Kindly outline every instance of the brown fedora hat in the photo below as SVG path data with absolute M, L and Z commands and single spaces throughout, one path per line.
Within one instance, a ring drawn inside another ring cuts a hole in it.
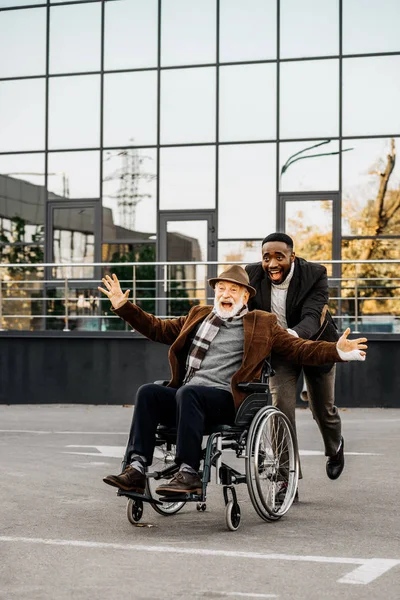
M 255 296 L 256 292 L 255 288 L 249 285 L 249 278 L 247 272 L 240 265 L 234 265 L 229 267 L 218 276 L 219 277 L 209 279 L 208 282 L 213 289 L 218 281 L 228 281 L 232 283 L 235 283 L 246 288 L 249 292 L 251 297 Z

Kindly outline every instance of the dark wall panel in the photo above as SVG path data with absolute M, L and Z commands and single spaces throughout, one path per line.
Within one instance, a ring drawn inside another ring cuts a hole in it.
M 170 374 L 167 357 L 168 347 L 139 338 L 61 337 L 42 337 L 14 336 L 9 333 L 0 337 L 0 404 L 45 403 L 133 404 L 136 391 L 140 385 L 159 379 L 168 379 Z M 338 365 L 336 388 L 337 405 L 344 407 L 400 407 L 400 340 L 369 341 L 368 357 L 366 363 L 350 363 Z

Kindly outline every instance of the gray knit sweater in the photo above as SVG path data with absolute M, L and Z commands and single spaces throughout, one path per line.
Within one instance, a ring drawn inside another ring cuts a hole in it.
M 194 376 L 188 383 L 188 385 L 199 385 L 220 388 L 231 392 L 230 382 L 233 375 L 240 367 L 242 362 L 243 354 L 244 335 L 243 326 L 243 319 L 235 319 L 231 321 L 224 321 L 206 353 L 199 369 Z

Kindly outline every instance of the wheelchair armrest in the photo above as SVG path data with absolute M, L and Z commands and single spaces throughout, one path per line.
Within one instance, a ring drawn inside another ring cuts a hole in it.
M 153 382 L 155 383 L 154 384 L 162 386 L 164 386 L 164 387 L 168 385 L 169 381 L 170 380 L 157 380 Z
M 261 382 L 240 382 L 237 387 L 242 391 L 252 392 L 263 393 L 267 392 L 269 388 L 268 382 L 263 383 Z

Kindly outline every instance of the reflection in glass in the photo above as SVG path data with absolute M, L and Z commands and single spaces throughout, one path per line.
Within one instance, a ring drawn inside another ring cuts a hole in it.
M 333 0 L 296 0 L 281 0 L 280 7 L 280 52 L 281 58 L 337 55 L 339 51 L 339 0 Z
M 148 67 L 157 67 L 157 50 L 158 4 L 157 0 L 131 0 L 127 2 L 105 2 L 105 59 L 105 69 L 109 70 Z
M 0 61 L 0 77 L 11 77 L 35 75 L 44 75 L 46 70 L 46 8 L 2 12 L 0 16 L 0 56 L 4 57 L 8 55 L 12 59 Z
M 132 145 L 155 145 L 157 141 L 157 71 L 152 71 L 141 72 L 110 74 L 104 76 L 104 146 Z
M 41 329 L 41 316 L 43 312 L 42 287 L 44 272 L 43 268 L 34 266 L 36 263 L 44 263 L 44 248 L 39 242 L 26 243 L 20 242 L 10 244 L 0 241 L 0 262 L 2 266 L 1 272 L 2 304 L 2 317 L 0 321 L 0 328 L 8 330 L 28 330 L 32 331 Z M 23 236 L 19 236 L 20 224 L 17 220 L 9 220 L 0 218 L 0 239 L 4 240 L 18 238 L 22 240 Z M 11 264 L 20 263 L 29 264 L 29 267 L 7 267 L 7 263 Z
M 121 288 L 131 290 L 130 297 L 132 302 L 151 314 L 155 314 L 156 308 L 155 304 L 156 290 L 156 266 L 116 266 L 112 264 L 104 269 L 103 275 L 115 273 L 121 283 Z M 152 262 L 156 260 L 156 239 L 146 240 L 142 239 L 134 243 L 121 244 L 117 242 L 102 244 L 102 262 L 111 263 L 129 262 L 133 263 Z M 108 315 L 108 319 L 104 319 L 103 328 L 107 330 L 114 330 L 129 329 L 120 318 L 115 319 L 115 314 L 111 311 L 109 300 L 104 296 L 104 300 L 100 298 L 102 315 Z
M 343 135 L 383 135 L 400 131 L 400 113 L 399 109 L 400 99 L 400 56 L 385 56 L 350 59 L 343 60 Z
M 161 144 L 201 142 L 215 141 L 215 68 L 194 68 L 162 71 L 161 76 Z
M 45 79 L 36 79 L 34 80 L 24 80 L 4 81 L 0 82 L 0 152 L 38 150 L 44 149 L 45 141 Z
M 94 263 L 94 208 L 83 207 L 59 208 L 53 209 L 53 221 L 52 242 L 53 253 L 52 260 L 56 263 Z M 76 267 L 55 267 L 52 271 L 52 276 L 58 278 L 93 278 L 94 274 L 94 267 L 86 267 L 78 266 Z
M 325 200 L 322 196 L 321 200 L 306 200 L 286 201 L 285 206 L 285 232 L 293 238 L 295 242 L 295 251 L 297 255 L 308 260 L 315 261 L 332 260 L 332 254 L 333 205 L 332 200 Z M 332 269 L 330 264 L 327 268 L 330 275 Z
M 208 270 L 202 265 L 179 264 L 170 266 L 168 272 L 168 296 L 167 311 L 169 315 L 179 316 L 187 313 L 194 304 L 206 304 L 207 286 L 206 275 Z M 171 221 L 167 221 L 167 261 L 175 262 L 208 261 L 208 220 Z
M 218 260 L 222 262 L 234 263 L 237 262 L 242 262 L 249 263 L 261 261 L 261 247 L 262 239 L 257 240 L 238 241 L 222 241 L 218 243 Z M 221 270 L 226 267 L 221 266 Z
M 346 140 L 347 144 L 355 149 L 343 155 L 342 172 L 342 230 L 344 235 L 400 235 L 400 210 L 399 206 L 400 192 L 400 166 L 395 160 L 400 144 L 399 138 L 392 139 Z
M 80 5 L 68 5 L 51 8 L 50 13 L 50 73 L 59 73 L 95 71 L 100 69 L 101 29 L 101 3 L 89 3 Z
M 189 210 L 194 209 L 215 208 L 215 146 L 202 146 L 200 147 L 174 148 L 162 148 L 160 154 L 160 210 L 179 209 Z
M 88 76 L 64 77 L 51 78 L 49 82 L 49 147 L 54 149 L 92 147 L 98 146 L 100 139 L 100 78 L 97 74 Z
M 258 238 L 262 239 L 270 232 L 275 231 L 276 227 L 276 144 L 243 144 L 238 146 L 233 145 L 221 146 L 219 158 L 219 237 L 229 239 Z
M 10 244 L 28 244 L 41 245 L 44 240 L 44 213 L 45 199 L 44 176 L 44 156 L 40 154 L 35 155 L 0 155 L 0 211 L 1 229 L 0 242 L 10 246 L 7 255 L 11 256 L 15 248 Z M 20 260 L 16 261 L 6 259 L 3 252 L 3 262 L 41 262 L 30 255 L 30 250 L 27 246 L 18 251 Z
M 370 53 L 387 52 L 395 52 L 400 51 L 399 37 L 400 17 L 400 5 L 398 0 L 381 0 L 378 7 L 374 2 L 365 2 L 365 0 L 346 0 L 343 4 L 343 53 L 348 54 Z
M 276 58 L 276 40 L 277 18 L 276 0 L 239 0 L 220 0 L 220 62 L 226 62 L 258 60 Z
M 323 140 L 319 141 L 309 141 L 282 143 L 280 145 L 280 190 L 285 192 L 290 191 L 319 191 L 338 190 L 339 186 L 339 142 L 335 140 L 330 141 L 326 140 L 326 144 Z
M 328 136 L 337 136 L 339 132 L 339 78 L 338 74 L 339 60 L 319 60 L 317 61 L 288 62 L 281 64 L 280 133 L 281 138 L 300 138 Z
M 189 2 L 185 0 L 170 0 L 162 3 L 161 20 L 161 62 L 162 66 L 173 65 L 186 65 L 212 63 L 216 63 L 216 0 L 198 0 Z
M 400 281 L 398 264 L 393 264 L 383 262 L 370 264 L 344 264 L 343 269 L 342 296 L 346 299 L 342 300 L 342 314 L 346 315 L 343 321 L 342 329 L 350 326 L 354 331 L 371 332 L 400 333 L 399 320 L 397 316 L 399 312 Z M 342 259 L 355 260 L 369 253 L 370 248 L 373 244 L 373 259 L 387 260 L 398 259 L 400 255 L 400 239 L 381 239 L 377 240 L 355 239 L 344 239 L 342 243 Z M 355 302 L 356 288 L 356 277 L 357 279 L 357 307 Z
M 103 240 L 137 240 L 141 242 L 147 240 L 152 240 L 156 231 L 156 194 L 157 164 L 156 149 L 138 149 L 127 149 L 104 151 L 103 162 Z
M 220 97 L 219 120 L 219 133 L 220 141 L 262 140 L 276 137 L 276 66 L 271 64 L 220 67 Z
M 38 154 L 20 154 L 0 155 L 0 176 L 6 176 L 32 183 L 36 186 L 44 186 L 45 180 L 44 154 Z
M 98 198 L 100 194 L 100 153 L 97 151 L 89 152 L 71 152 L 49 153 L 48 160 L 48 184 L 49 198 L 53 200 L 55 196 L 63 198 Z

